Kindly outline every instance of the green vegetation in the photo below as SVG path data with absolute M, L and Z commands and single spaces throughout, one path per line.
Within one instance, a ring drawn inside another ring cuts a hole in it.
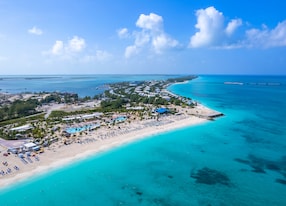
M 1 127 L 12 124 L 24 125 L 25 124 L 32 121 L 39 121 L 44 120 L 44 115 L 43 113 L 39 113 L 39 114 L 32 115 L 30 116 L 24 117 L 13 119 L 8 120 L 0 122 L 0 127 Z
M 52 111 L 50 115 L 49 116 L 48 120 L 61 120 L 61 118 L 69 116 L 85 114 L 88 114 L 96 112 L 105 112 L 105 110 L 101 108 L 96 108 L 94 109 L 89 109 L 77 111 L 68 112 L 64 111 L 56 110 Z
M 40 122 L 44 120 L 44 115 L 42 112 L 41 114 L 31 115 L 31 116 L 14 119 L 4 121 L 0 122 L 0 137 L 8 140 L 17 139 L 16 136 L 17 132 L 18 134 L 19 132 L 7 130 L 5 132 L 5 126 L 10 125 L 15 125 L 19 126 L 27 124 L 33 122 Z M 29 136 L 28 134 L 27 136 Z M 25 135 L 25 132 L 24 133 Z
M 74 103 L 78 101 L 79 99 L 77 94 L 65 93 L 51 93 L 51 94 L 47 96 L 43 99 L 41 100 L 41 104 L 54 103 L 54 102 L 59 103 Z
M 30 99 L 26 101 L 21 100 L 17 100 L 13 102 L 10 106 L 5 106 L 1 108 L 0 109 L 0 121 L 14 119 L 31 115 L 38 113 L 38 111 L 36 111 L 36 107 L 40 104 L 37 100 L 33 99 Z
M 187 76 L 186 76 L 175 78 L 173 78 L 167 79 L 168 84 L 169 83 L 182 82 L 191 80 L 197 78 L 197 76 L 191 75 Z
M 56 103 L 74 103 L 78 101 L 79 101 L 78 95 L 76 94 L 62 93 L 52 93 L 48 95 L 43 99 L 39 101 L 39 100 L 31 98 L 27 100 L 16 100 L 9 105 L 6 105 L 2 107 L 0 107 L 0 123 L 4 121 L 10 120 L 14 119 L 18 121 L 19 118 L 37 114 L 40 112 L 36 110 L 37 107 L 43 105 L 41 104 Z M 87 97 L 83 100 L 87 100 L 91 98 Z
M 71 113 L 63 111 L 55 110 L 54 112 L 53 110 L 49 116 L 49 119 L 56 118 L 60 118 L 66 116 L 71 115 Z
M 141 119 L 152 118 L 152 110 L 157 107 L 171 107 L 171 113 L 176 113 L 176 109 L 171 106 L 190 107 L 190 98 L 179 97 L 165 90 L 168 83 L 180 82 L 196 78 L 196 76 L 187 76 L 165 80 L 167 81 L 145 81 L 132 83 L 128 82 L 117 83 L 108 85 L 109 90 L 107 90 L 103 93 L 92 98 L 100 101 L 100 107 L 94 108 L 86 107 L 81 107 L 81 110 L 69 112 L 65 111 L 52 111 L 48 119 L 44 118 L 45 113 L 40 113 L 39 108 L 44 105 L 56 103 L 77 104 L 77 103 L 90 101 L 91 97 L 87 96 L 83 98 L 79 98 L 77 94 L 63 93 L 40 93 L 35 99 L 35 96 L 27 100 L 16 100 L 13 102 L 8 102 L 6 101 L 4 106 L 0 107 L 0 136 L 6 139 L 15 139 L 22 135 L 25 137 L 32 137 L 38 141 L 44 141 L 44 137 L 53 138 L 55 132 L 53 127 L 62 122 L 62 117 L 74 116 L 99 112 L 104 113 L 106 117 L 110 117 L 110 114 L 123 112 L 131 115 L 135 115 L 134 119 L 138 118 Z M 10 128 L 21 126 L 29 123 L 34 128 L 24 132 L 11 131 Z
M 116 110 L 117 109 L 122 109 L 122 106 L 128 102 L 126 99 L 121 98 L 117 98 L 114 100 L 101 101 L 101 108 L 104 109 Z

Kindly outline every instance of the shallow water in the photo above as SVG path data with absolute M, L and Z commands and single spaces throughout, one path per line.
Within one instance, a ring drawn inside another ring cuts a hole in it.
M 51 75 L 47 76 L 41 75 L 27 76 L 23 75 L 17 76 L 0 76 L 0 92 L 16 93 L 25 92 L 44 92 L 42 91 L 51 92 L 62 92 L 77 93 L 81 97 L 89 96 L 93 97 L 93 96 L 103 92 L 106 88 L 106 84 L 125 81 L 136 81 L 159 80 L 165 80 L 171 78 L 177 77 L 180 75 L 124 75 L 116 74 L 114 75 Z
M 225 116 L 214 121 L 191 127 L 169 132 L 109 151 L 61 169 L 25 182 L 4 190 L 0 194 L 1 205 L 213 205 L 286 205 L 286 140 L 286 120 L 286 104 L 284 98 L 286 94 L 286 77 L 228 76 L 203 76 L 186 84 L 173 85 L 169 89 L 176 93 L 193 98 L 225 114 Z M 280 82 L 280 86 L 270 86 L 249 84 L 256 82 Z M 243 85 L 233 85 L 223 84 L 227 81 L 243 82 Z

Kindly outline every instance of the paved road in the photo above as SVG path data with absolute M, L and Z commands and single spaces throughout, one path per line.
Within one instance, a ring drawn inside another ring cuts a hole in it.
M 63 104 L 56 104 L 48 108 L 44 117 L 46 118 L 44 119 L 47 119 L 51 113 L 52 111 L 57 110 L 58 110 L 64 106 Z

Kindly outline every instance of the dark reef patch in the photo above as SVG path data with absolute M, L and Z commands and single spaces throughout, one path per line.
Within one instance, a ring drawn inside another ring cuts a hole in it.
M 261 158 L 258 157 L 250 154 L 249 156 L 248 154 L 248 159 L 235 158 L 234 161 L 244 164 L 245 164 L 253 168 L 255 173 L 256 172 L 261 173 L 265 173 L 265 171 L 263 172 L 262 170 L 266 170 L 264 169 L 275 171 L 283 175 L 283 171 L 286 172 L 286 162 L 284 159 L 284 155 L 281 159 L 281 160 L 274 161 Z
M 251 170 L 252 172 L 259 173 L 266 173 L 265 170 L 261 167 L 256 166 L 252 166 L 253 170 Z
M 211 185 L 220 184 L 228 186 L 230 186 L 230 180 L 228 176 L 222 172 L 212 169 L 205 167 L 196 172 L 192 171 L 190 175 L 190 177 L 196 179 L 196 183 L 206 184 Z
M 260 143 L 263 144 L 267 143 L 266 141 L 261 138 L 255 137 L 255 135 L 243 134 L 242 136 L 246 141 L 247 143 L 254 144 Z
M 277 164 L 273 162 L 274 163 L 271 162 L 267 164 L 266 163 L 266 168 L 269 170 L 276 171 L 280 171 L 281 169 Z
M 235 158 L 234 161 L 247 165 L 252 168 L 251 172 L 263 174 L 266 174 L 266 170 L 276 172 L 286 178 L 286 156 L 282 156 L 280 159 L 276 160 L 270 160 L 263 158 L 261 158 L 251 154 L 249 154 L 247 158 L 248 159 Z M 286 185 L 286 180 L 284 179 L 276 179 L 275 182 L 285 185 Z M 243 172 L 247 171 L 244 169 L 239 170 Z
M 239 158 L 235 158 L 234 160 L 240 163 L 241 163 L 245 164 L 250 165 L 251 162 L 248 160 L 241 159 Z
M 285 185 L 286 185 L 286 180 L 280 179 L 276 179 L 275 182 Z
M 129 192 L 131 197 L 137 196 L 138 198 L 138 200 L 139 202 L 143 200 L 141 196 L 143 196 L 143 193 L 138 187 L 126 184 L 127 185 L 122 186 L 121 188 L 122 190 L 126 190 L 126 192 Z
M 136 190 L 136 194 L 140 196 L 144 193 L 143 192 L 137 191 Z

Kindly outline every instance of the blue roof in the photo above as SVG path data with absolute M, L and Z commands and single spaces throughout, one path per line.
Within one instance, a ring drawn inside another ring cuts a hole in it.
M 161 114 L 165 113 L 169 111 L 167 108 L 159 108 L 155 110 L 156 112 Z

